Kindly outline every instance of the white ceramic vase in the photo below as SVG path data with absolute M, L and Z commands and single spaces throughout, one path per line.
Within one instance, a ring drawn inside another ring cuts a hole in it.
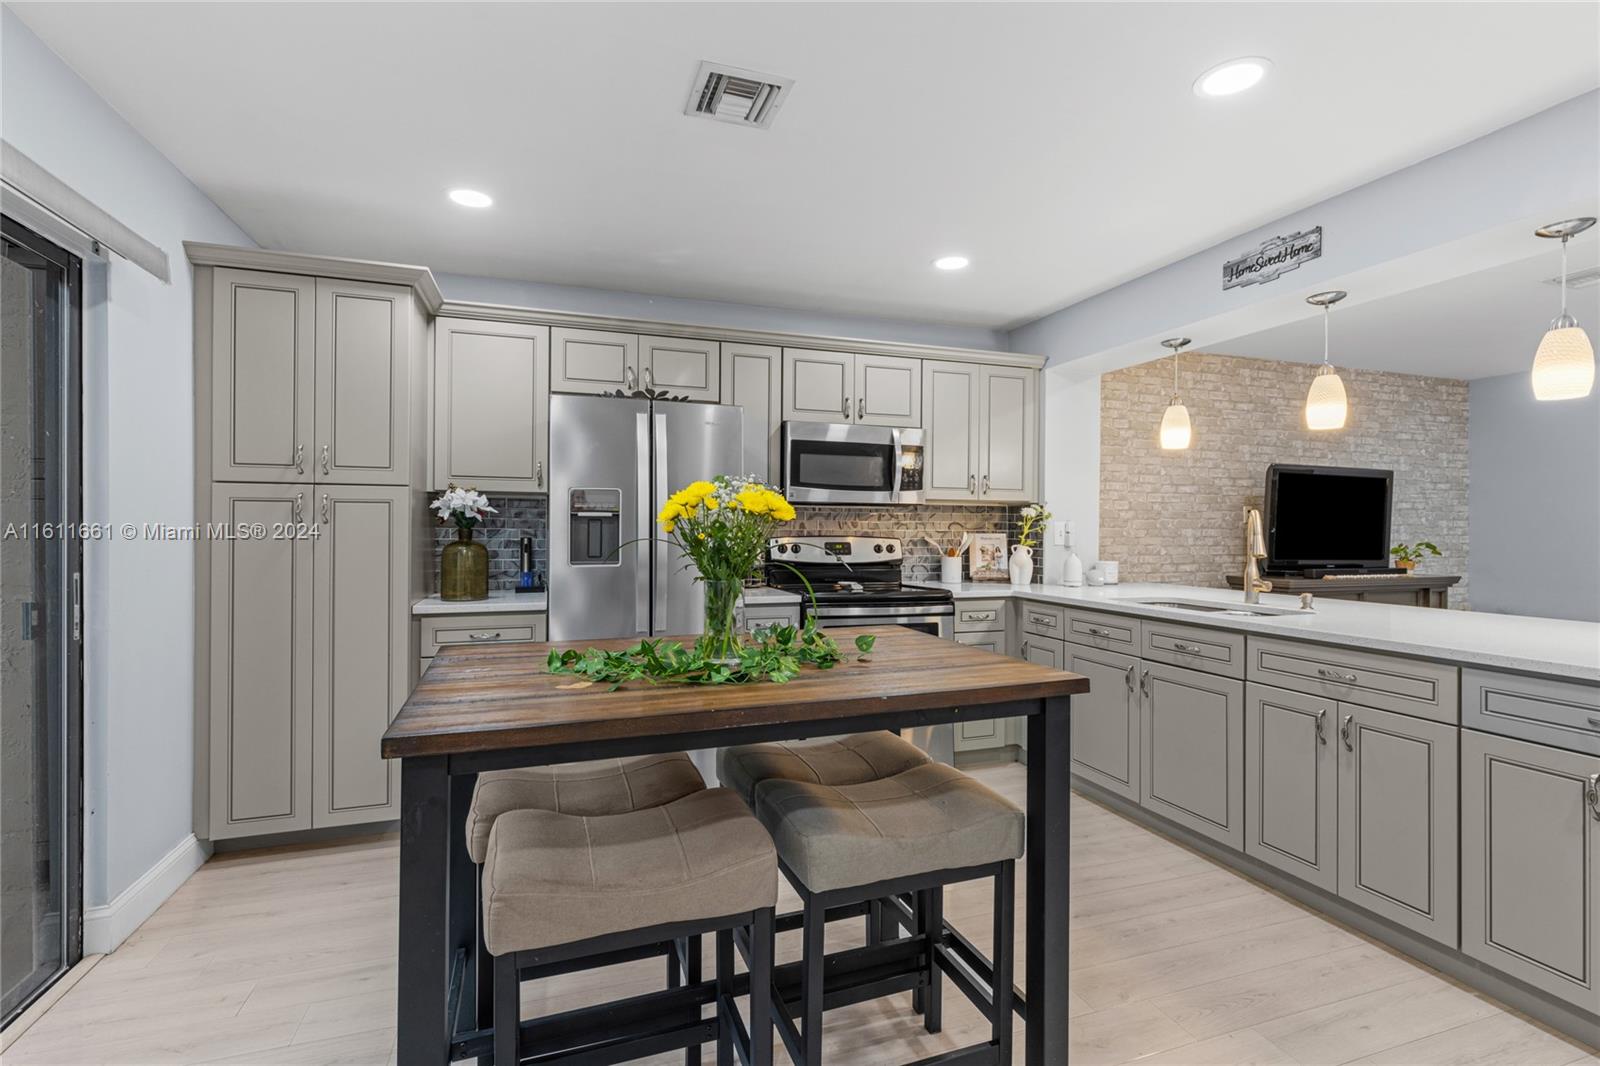
M 1016 587 L 1025 587 L 1031 584 L 1034 569 L 1033 552 L 1031 547 L 1018 544 L 1012 546 L 1008 567 L 1010 583 Z

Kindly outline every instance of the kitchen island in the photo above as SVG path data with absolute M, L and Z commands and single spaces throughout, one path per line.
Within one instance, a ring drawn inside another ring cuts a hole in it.
M 1025 1061 L 1032 1066 L 1054 1066 L 1067 1060 L 1069 702 L 1090 688 L 1086 679 L 1063 671 L 1014 662 L 896 627 L 834 632 L 844 648 L 861 632 L 878 637 L 869 662 L 852 657 L 831 671 L 806 670 L 790 683 L 700 687 L 634 684 L 612 691 L 547 672 L 548 644 L 532 643 L 443 647 L 383 738 L 383 756 L 401 760 L 402 794 L 399 936 L 399 1063 L 436 1065 L 485 1053 L 493 1038 L 478 1004 L 474 949 L 475 873 L 465 848 L 464 823 L 476 776 L 486 770 L 1014 716 L 1025 718 L 1031 758 L 1027 776 L 1026 981 L 1017 1007 L 1026 1020 Z M 635 640 L 584 642 L 619 650 Z

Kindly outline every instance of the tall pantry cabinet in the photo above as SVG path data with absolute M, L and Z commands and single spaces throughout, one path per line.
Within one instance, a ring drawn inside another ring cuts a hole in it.
M 411 600 L 425 594 L 432 544 L 425 508 L 428 321 L 405 274 L 382 280 L 320 276 L 334 261 L 315 262 L 319 275 L 217 264 L 191 249 L 196 278 L 196 510 L 206 534 L 196 545 L 196 835 L 211 840 L 392 820 L 399 812 L 398 768 L 379 756 L 380 738 L 414 681 L 417 650 L 409 615 Z M 247 253 L 275 266 L 275 253 Z

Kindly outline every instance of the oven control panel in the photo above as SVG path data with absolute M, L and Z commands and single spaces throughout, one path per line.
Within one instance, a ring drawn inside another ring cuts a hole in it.
M 780 537 L 769 540 L 768 556 L 771 560 L 792 563 L 837 563 L 900 562 L 903 552 L 902 542 L 894 538 L 850 537 Z

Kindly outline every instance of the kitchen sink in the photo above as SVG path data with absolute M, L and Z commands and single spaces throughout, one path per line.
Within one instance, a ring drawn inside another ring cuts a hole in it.
M 1204 600 L 1138 600 L 1133 602 L 1146 606 L 1159 607 L 1232 617 L 1243 616 L 1266 617 L 1301 613 L 1297 609 L 1238 604 Z

